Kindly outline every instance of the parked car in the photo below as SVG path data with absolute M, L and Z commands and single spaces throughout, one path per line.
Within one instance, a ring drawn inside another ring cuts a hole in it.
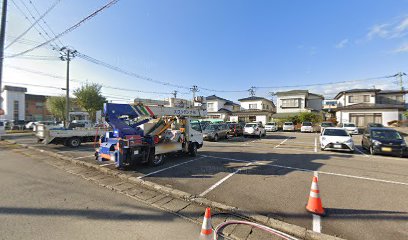
M 243 128 L 240 124 L 236 123 L 230 123 L 228 124 L 229 130 L 228 134 L 234 136 L 242 136 L 243 134 Z
M 276 122 L 269 122 L 265 124 L 265 130 L 268 132 L 276 131 L 278 130 L 278 126 L 277 126 Z
M 28 122 L 25 126 L 26 129 L 33 129 L 35 124 L 35 122 Z
M 319 132 L 323 132 L 326 127 L 335 127 L 335 124 L 332 122 L 322 122 L 319 127 Z
M 42 124 L 48 127 L 48 128 L 53 127 L 62 127 L 59 125 L 54 121 L 38 121 L 36 122 L 35 123 L 33 127 L 33 131 L 37 131 L 37 125 Z
M 293 122 L 284 122 L 282 130 L 285 131 L 295 131 L 295 124 L 294 126 Z
M 244 132 L 243 133 L 244 137 L 253 136 L 257 136 L 260 138 L 266 135 L 266 131 L 262 123 L 254 122 L 256 123 L 247 123 L 244 128 Z
M 301 132 L 314 132 L 314 128 L 312 123 L 310 122 L 303 122 L 301 126 Z
M 340 127 L 346 130 L 347 131 L 349 132 L 347 133 L 354 134 L 358 134 L 359 132 L 358 128 L 357 127 L 354 123 L 343 123 L 339 124 L 339 126 Z
M 221 138 L 228 138 L 228 126 L 225 124 L 209 124 L 203 131 L 203 139 L 206 140 L 212 140 L 216 142 Z
M 394 155 L 402 157 L 406 155 L 407 151 L 407 146 L 405 141 L 403 137 L 399 132 L 395 130 L 390 128 L 373 127 L 367 129 L 364 131 L 361 144 L 363 148 L 369 151 L 371 155 L 380 154 Z
M 11 123 L 11 128 L 9 129 L 14 130 L 24 130 L 26 122 L 23 120 L 12 120 Z
M 5 133 L 5 129 L 6 121 L 2 120 L 0 120 L 0 139 L 1 141 L 2 137 Z
M 378 123 L 368 123 L 367 126 L 367 128 L 376 127 L 374 128 L 380 127 L 378 128 L 386 127 L 382 124 Z
M 355 148 L 353 140 L 351 136 L 345 129 L 337 127 L 326 127 L 321 134 L 320 139 L 320 146 L 322 151 L 325 150 L 340 150 L 354 152 Z

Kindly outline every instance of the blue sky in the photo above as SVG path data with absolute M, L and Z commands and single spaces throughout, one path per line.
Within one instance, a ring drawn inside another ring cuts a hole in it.
M 363 79 L 391 75 L 401 71 L 408 72 L 408 1 L 354 1 L 350 0 L 334 1 L 297 1 L 283 0 L 279 1 L 173 0 L 138 1 L 122 0 L 62 38 L 62 42 L 87 55 L 153 79 L 190 87 L 194 85 L 205 88 L 221 90 L 243 90 L 232 93 L 201 90 L 198 94 L 206 96 L 213 94 L 233 100 L 248 96 L 244 91 L 252 86 L 269 88 L 256 88 L 256 95 L 266 97 L 271 92 L 294 89 L 307 89 L 329 97 L 344 89 L 365 87 L 369 88 L 398 89 L 393 78 L 318 86 L 283 88 L 279 86 L 300 85 Z M 72 78 L 113 86 L 148 91 L 171 92 L 175 90 L 186 93 L 188 90 L 165 86 L 137 79 L 112 71 L 77 58 L 72 61 Z M 65 80 L 50 78 L 16 70 L 8 66 L 18 66 L 63 76 L 65 72 L 65 63 L 56 60 L 50 61 L 16 58 L 4 60 L 6 65 L 4 81 L 62 87 Z M 62 0 L 53 11 L 44 18 L 56 33 L 60 33 L 108 1 Z M 29 27 L 29 23 L 10 1 L 7 34 L 9 41 Z M 170 96 L 165 94 L 146 94 L 105 88 L 103 93 L 123 97 L 120 102 L 134 97 L 163 98 Z M 35 87 L 28 87 L 30 92 L 56 95 L 64 93 L 55 89 Z M 31 0 L 42 14 L 54 1 Z M 38 56 L 56 56 L 59 55 L 46 47 L 29 53 Z M 6 55 L 27 49 L 29 45 L 17 43 L 6 50 Z M 43 38 L 33 29 L 23 38 L 43 43 Z M 31 9 L 32 5 L 26 0 L 12 0 L 24 10 L 22 1 Z M 191 94 L 178 95 L 187 99 Z M 73 87 L 78 87 L 81 83 L 73 82 Z

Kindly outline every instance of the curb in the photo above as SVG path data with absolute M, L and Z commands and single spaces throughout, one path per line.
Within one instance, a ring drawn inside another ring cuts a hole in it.
M 342 238 L 321 233 L 314 232 L 305 228 L 278 220 L 262 215 L 254 213 L 213 201 L 207 199 L 203 197 L 199 197 L 176 189 L 167 187 L 156 183 L 140 179 L 123 173 L 118 170 L 114 170 L 90 163 L 78 160 L 50 151 L 41 149 L 25 144 L 20 144 L 13 140 L 5 140 L 5 142 L 23 147 L 32 150 L 43 153 L 56 158 L 64 160 L 76 165 L 81 165 L 118 178 L 127 181 L 134 183 L 145 188 L 169 195 L 176 198 L 203 206 L 207 206 L 222 211 L 237 214 L 249 220 L 260 223 L 264 225 L 286 233 L 298 238 L 308 240 L 342 240 Z

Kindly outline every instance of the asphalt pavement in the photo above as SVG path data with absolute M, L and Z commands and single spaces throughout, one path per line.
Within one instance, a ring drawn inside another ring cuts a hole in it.
M 143 165 L 126 172 L 134 176 L 216 201 L 311 229 L 314 224 L 318 224 L 321 232 L 349 239 L 408 239 L 408 204 L 406 203 L 408 194 L 408 159 L 384 156 L 371 156 L 360 147 L 361 135 L 352 136 L 358 148 L 354 154 L 341 152 L 321 151 L 317 144 L 318 134 L 308 133 L 275 132 L 262 139 L 238 137 L 218 142 L 206 142 L 195 159 L 181 155 L 168 157 L 163 165 L 153 168 Z M 317 221 L 305 210 L 313 174 L 318 174 L 320 191 L 323 204 L 328 215 Z M 75 150 L 62 146 L 51 146 L 36 145 L 40 148 L 62 153 L 70 157 L 103 165 L 108 168 L 115 167 L 110 163 L 99 163 L 94 161 L 92 144 L 87 144 Z M 28 137 L 20 137 L 17 141 L 35 145 L 35 139 Z

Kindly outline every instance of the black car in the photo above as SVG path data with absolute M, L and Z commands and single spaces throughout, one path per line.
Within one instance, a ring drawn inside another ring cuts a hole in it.
M 382 128 L 385 126 L 379 123 L 368 123 L 367 126 L 367 128 L 376 128 L 374 127 Z
M 407 148 L 406 143 L 403 137 L 399 132 L 393 129 L 389 128 L 378 128 L 370 127 L 372 128 L 367 128 L 364 132 L 362 140 L 362 147 L 367 150 L 373 155 L 378 154 L 395 155 L 401 157 L 405 156 L 407 152 Z

